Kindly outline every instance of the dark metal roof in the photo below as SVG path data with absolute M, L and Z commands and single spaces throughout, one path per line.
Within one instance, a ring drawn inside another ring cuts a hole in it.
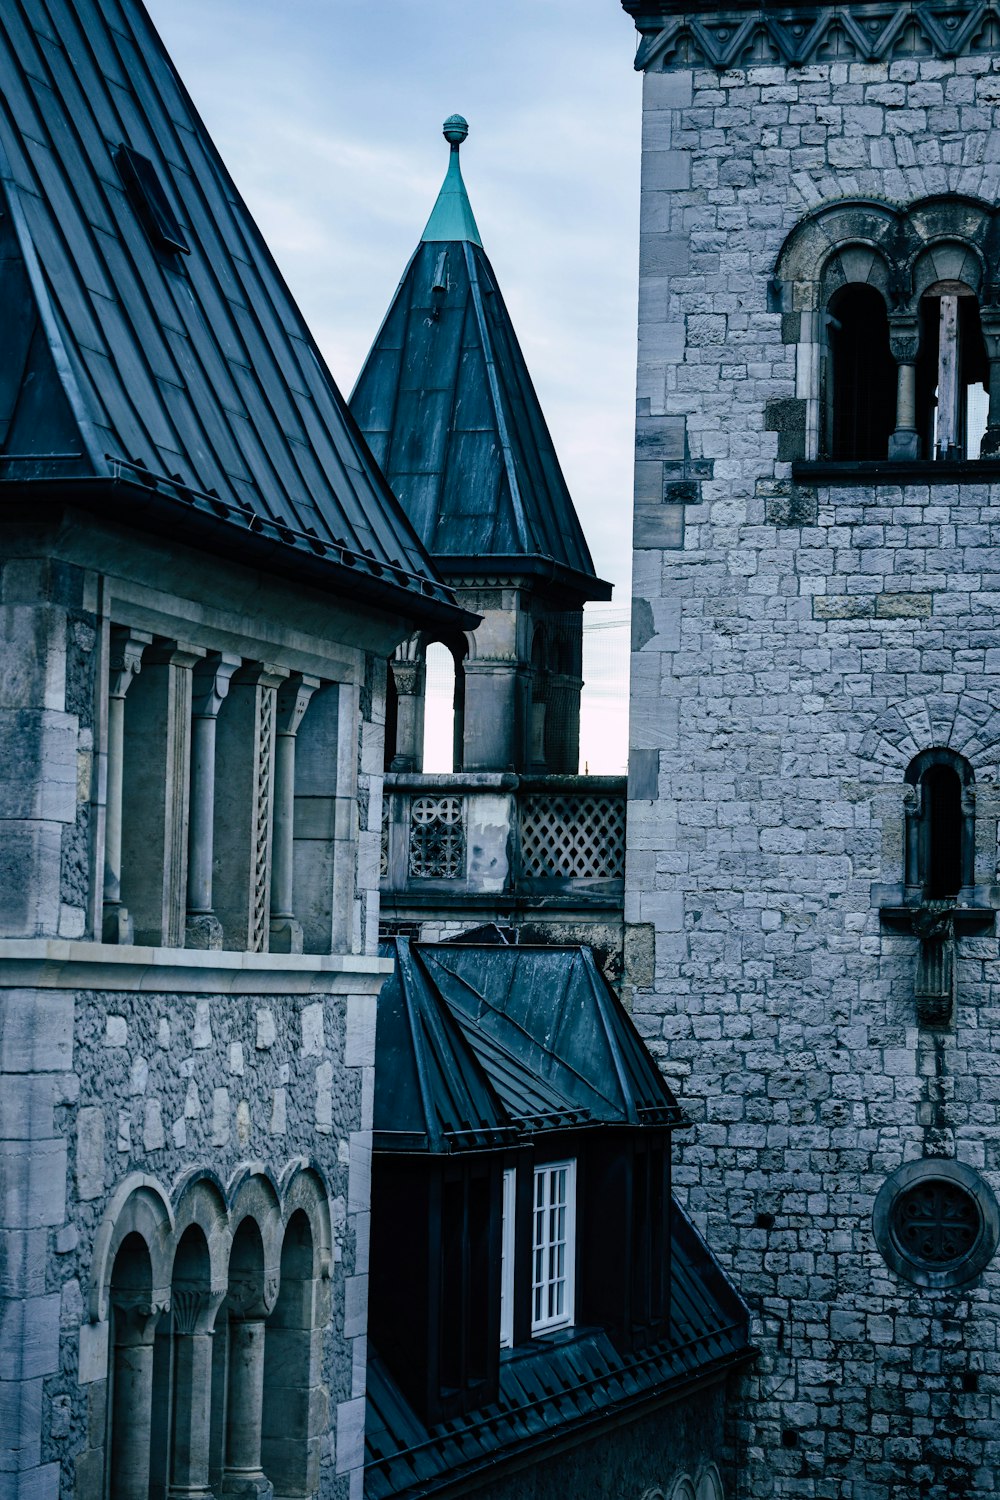
M 668 1338 L 636 1354 L 621 1354 L 602 1330 L 582 1329 L 560 1337 L 536 1340 L 501 1355 L 499 1400 L 465 1417 L 428 1428 L 405 1400 L 376 1351 L 369 1350 L 365 1493 L 369 1500 L 418 1497 L 472 1478 L 480 1468 L 493 1474 L 504 1461 L 575 1432 L 584 1439 L 591 1430 L 634 1409 L 668 1399 L 694 1383 L 707 1380 L 752 1357 L 746 1308 L 676 1202 L 672 1214 L 670 1331 Z
M 680 1109 L 625 1012 L 600 973 L 589 949 L 412 943 L 397 937 L 384 950 L 396 955 L 396 970 L 379 995 L 374 1123 L 376 1149 L 444 1151 L 483 1147 L 521 1133 L 594 1124 L 681 1124 Z
M 381 952 L 395 955 L 396 968 L 383 987 L 378 1000 L 376 1085 L 374 1120 L 375 1148 L 434 1152 L 502 1145 L 516 1134 L 490 1084 L 465 1045 L 456 1022 L 431 987 L 423 967 L 405 939 L 395 939 L 382 946 Z
M 171 512 L 174 536 L 285 566 L 297 556 L 324 565 L 326 585 L 374 595 L 400 613 L 460 616 L 374 462 L 285 284 L 138 0 L 5 0 L 0 17 L 0 310 L 4 326 L 4 355 L 0 379 L 0 481 L 56 487 L 69 480 L 83 504 L 107 503 L 145 524 L 144 493 Z
M 598 579 L 506 306 L 475 226 L 458 167 L 458 144 L 453 141 L 445 185 L 351 396 L 351 409 L 418 533 L 446 577 L 500 571 L 550 577 L 587 599 L 610 599 L 610 586 Z

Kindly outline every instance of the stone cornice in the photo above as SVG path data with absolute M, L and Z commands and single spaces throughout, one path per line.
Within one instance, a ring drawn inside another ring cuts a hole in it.
M 45 938 L 41 939 L 0 939 L 0 988 L 52 988 L 96 991 L 125 990 L 136 992 L 245 995 L 338 993 L 351 994 L 376 994 L 392 969 L 392 961 L 368 955 L 295 955 L 144 947 Z
M 623 0 L 624 7 L 633 17 L 642 37 L 635 63 L 637 70 L 706 67 L 722 70 L 766 66 L 796 67 L 837 62 L 868 62 L 994 54 L 1000 51 L 1000 5 L 992 0 L 975 0 L 961 5 L 954 0 L 914 0 L 910 3 L 801 3 L 773 7 L 762 5 L 759 0 L 730 0 L 721 6 L 672 0 Z

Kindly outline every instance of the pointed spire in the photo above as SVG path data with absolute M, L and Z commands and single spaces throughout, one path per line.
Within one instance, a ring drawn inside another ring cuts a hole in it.
M 470 242 L 481 246 L 482 242 L 465 188 L 459 161 L 459 150 L 469 131 L 468 123 L 460 115 L 452 115 L 444 122 L 443 133 L 450 146 L 450 159 L 444 182 L 422 236 L 423 242 Z

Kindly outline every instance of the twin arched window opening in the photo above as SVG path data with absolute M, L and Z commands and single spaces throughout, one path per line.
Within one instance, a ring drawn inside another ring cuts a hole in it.
M 892 350 L 888 312 L 883 294 L 871 284 L 852 283 L 838 289 L 827 303 L 826 322 L 829 351 L 826 434 L 827 456 L 836 461 L 884 460 L 892 455 L 892 436 L 898 431 L 913 435 L 912 448 L 905 456 L 922 459 L 979 459 L 989 411 L 989 366 L 976 295 L 963 283 L 946 281 L 932 285 L 919 300 L 917 325 L 919 340 L 914 364 L 898 361 Z

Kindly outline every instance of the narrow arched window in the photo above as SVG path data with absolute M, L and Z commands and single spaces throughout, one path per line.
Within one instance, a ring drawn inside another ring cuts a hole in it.
M 917 366 L 917 418 L 923 456 L 930 459 L 978 459 L 987 422 L 989 366 L 983 339 L 978 301 L 970 288 L 958 282 L 940 282 L 932 285 L 920 300 L 920 348 Z
M 913 790 L 908 797 L 906 819 L 906 885 L 917 888 L 924 901 L 956 899 L 963 888 L 974 884 L 974 813 L 973 792 L 974 774 L 968 762 L 955 752 L 940 747 L 920 753 L 905 773 L 907 782 Z
M 110 1500 L 148 1500 L 151 1469 L 151 1431 L 154 1400 L 154 1344 L 157 1316 L 152 1297 L 152 1268 L 148 1248 L 139 1234 L 130 1232 L 122 1242 L 115 1259 L 110 1282 L 111 1324 L 111 1347 L 108 1439 Z
M 267 1323 L 264 1364 L 264 1383 L 267 1394 L 263 1414 L 262 1465 L 277 1494 L 287 1497 L 312 1495 L 319 1486 L 319 1435 L 313 1432 L 313 1414 L 321 1403 L 321 1374 L 314 1323 L 315 1288 L 313 1235 L 307 1215 L 301 1208 L 293 1214 L 285 1233 L 281 1254 L 279 1295 Z
M 439 642 L 428 644 L 426 655 L 426 680 L 423 727 L 423 749 L 422 770 L 427 773 L 450 773 L 461 769 L 463 758 L 464 728 L 464 673 L 462 652 Z
M 850 284 L 837 291 L 828 304 L 828 326 L 832 365 L 832 394 L 829 417 L 829 456 L 834 460 L 878 460 L 887 458 L 890 437 L 895 428 L 897 369 L 889 344 L 889 330 L 886 304 L 880 292 L 866 284 Z

